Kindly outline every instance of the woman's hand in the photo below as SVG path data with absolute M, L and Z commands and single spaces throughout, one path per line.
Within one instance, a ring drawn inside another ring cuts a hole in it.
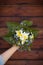
M 19 49 L 19 46 L 13 45 L 13 47 L 12 47 L 3 53 L 1 54 L 3 58 L 5 64 L 7 61 L 12 55 L 15 51 Z

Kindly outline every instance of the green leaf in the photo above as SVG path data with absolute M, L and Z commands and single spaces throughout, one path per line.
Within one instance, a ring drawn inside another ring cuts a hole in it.
M 33 28 L 29 28 L 26 30 L 33 33 L 35 38 L 36 38 L 38 34 L 38 30 L 37 30 Z
M 33 33 L 35 38 L 36 38 L 38 34 L 38 30 L 32 29 L 32 33 Z
M 32 22 L 27 20 L 25 20 L 21 22 L 21 25 L 24 26 L 32 26 Z
M 8 32 L 5 36 L 8 37 L 10 37 L 14 34 L 12 32 Z
M 8 43 L 12 45 L 15 44 L 15 40 L 11 37 L 5 36 L 2 38 L 8 42 Z
M 19 24 L 20 23 L 14 22 L 7 22 L 7 26 L 9 30 L 9 31 L 13 33 L 16 28 Z

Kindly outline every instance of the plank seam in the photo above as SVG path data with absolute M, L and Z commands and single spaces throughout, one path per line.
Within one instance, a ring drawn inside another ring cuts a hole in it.
M 38 51 L 43 51 L 43 48 L 38 48 L 40 49 L 35 48 L 30 50 L 35 51 L 37 50 Z M 8 48 L 0 48 L 0 50 L 6 50 L 10 48 Z M 18 49 L 18 51 L 19 51 L 19 50 Z
M 8 60 L 15 61 L 43 61 L 43 59 L 10 59 Z
M 19 17 L 22 18 L 20 17 L 32 18 L 42 17 L 43 19 L 43 16 L 20 16 L 16 15 L 18 16 L 0 16 L 1 17 Z
M 43 6 L 43 3 L 39 4 L 27 3 L 16 3 L 14 4 L 0 4 L 0 6 L 10 6 L 21 5 L 27 5 L 36 6 L 34 5 L 38 6 L 36 5 L 40 6 Z

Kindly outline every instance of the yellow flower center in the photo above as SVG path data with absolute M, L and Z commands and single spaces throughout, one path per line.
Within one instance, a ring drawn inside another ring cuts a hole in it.
M 17 31 L 16 30 L 16 35 L 19 37 L 22 42 L 22 44 L 24 44 L 26 40 L 27 38 L 28 40 L 28 33 L 26 33 L 21 30 Z
M 22 36 L 21 32 L 20 31 L 16 31 L 18 37 Z
M 24 38 L 25 40 L 28 39 L 28 36 L 25 35 Z
M 19 37 L 23 35 L 19 32 L 18 35 Z

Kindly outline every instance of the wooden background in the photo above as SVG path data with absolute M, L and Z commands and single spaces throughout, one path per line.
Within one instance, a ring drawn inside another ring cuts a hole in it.
M 7 21 L 11 21 L 14 22 L 15 21 L 15 22 L 19 22 L 23 20 L 26 19 L 26 20 L 29 20 L 33 22 L 33 27 L 39 29 L 40 31 L 43 31 L 43 0 L 0 0 L 0 28 L 1 30 L 0 30 L 0 36 L 2 32 L 2 34 L 5 34 L 6 33 L 6 30 L 4 29 L 3 28 L 6 28 L 6 23 Z M 13 54 L 13 55 L 5 65 L 43 65 L 43 33 L 40 33 L 36 40 L 33 42 L 32 51 L 29 52 L 28 51 L 22 51 L 21 53 L 20 51 L 16 51 L 15 54 Z M 6 41 L 4 41 L 2 38 L 0 38 L 0 54 L 3 53 L 4 51 L 11 47 Z M 1 28 L 2 28 L 2 29 Z

